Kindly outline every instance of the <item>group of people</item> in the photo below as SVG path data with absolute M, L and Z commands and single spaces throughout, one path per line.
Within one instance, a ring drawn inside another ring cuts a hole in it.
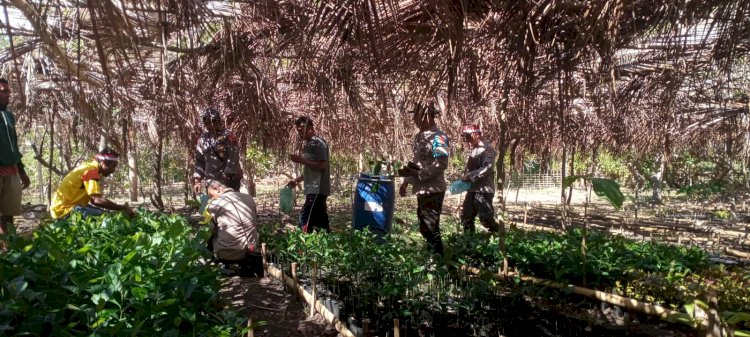
M 447 186 L 444 173 L 448 166 L 450 153 L 449 149 L 450 145 L 446 133 L 437 127 L 436 118 L 440 112 L 435 104 L 419 105 L 411 111 L 414 124 L 420 129 L 413 139 L 413 159 L 403 168 L 398 171 L 399 175 L 405 177 L 399 188 L 399 195 L 403 197 L 407 195 L 408 185 L 412 184 L 412 193 L 417 195 L 417 214 L 420 232 L 435 253 L 442 255 L 444 251 L 440 228 L 440 217 Z M 492 201 L 494 194 L 494 163 L 497 153 L 482 140 L 482 130 L 476 125 L 466 125 L 462 131 L 463 140 L 470 146 L 470 152 L 461 180 L 470 184 L 462 206 L 461 220 L 464 230 L 468 232 L 475 231 L 475 220 L 478 215 L 482 225 L 490 231 L 498 232 L 498 224 L 495 219 Z
M 207 193 L 211 199 L 206 209 L 213 229 L 209 245 L 219 261 L 244 263 L 250 272 L 257 273 L 259 264 L 256 204 L 251 195 L 239 192 L 243 174 L 240 165 L 240 147 L 236 135 L 226 128 L 221 115 L 216 109 L 208 108 L 201 115 L 205 130 L 196 143 L 193 189 L 196 194 Z M 440 218 L 447 185 L 444 174 L 449 162 L 450 146 L 446 133 L 438 128 L 435 121 L 440 112 L 435 104 L 418 105 L 411 111 L 415 125 L 420 129 L 413 139 L 413 160 L 397 173 L 404 178 L 398 193 L 404 197 L 410 184 L 417 197 L 417 212 L 420 232 L 435 253 L 443 254 L 443 246 L 440 228 Z M 298 154 L 289 154 L 289 160 L 302 166 L 302 174 L 286 183 L 292 189 L 304 182 L 305 201 L 299 215 L 299 226 L 304 231 L 329 230 L 329 217 L 327 211 L 327 199 L 330 194 L 330 168 L 328 143 L 316 134 L 314 121 L 306 115 L 295 119 L 294 126 L 301 140 Z M 97 153 L 92 160 L 79 165 L 64 177 L 53 197 L 50 207 L 51 218 L 58 219 L 67 217 L 74 211 L 86 216 L 97 216 L 108 210 L 121 211 L 132 218 L 134 211 L 127 203 L 119 204 L 103 197 L 100 179 L 112 174 L 118 166 L 120 154 L 109 148 L 104 148 Z M 468 125 L 462 130 L 463 139 L 471 148 L 462 180 L 471 184 L 463 204 L 461 219 L 465 231 L 475 231 L 474 220 L 478 216 L 482 225 L 492 232 L 498 230 L 493 208 L 495 151 L 482 140 L 482 132 L 477 125 Z M 19 149 L 14 116 L 7 108 L 10 96 L 10 87 L 7 80 L 0 79 L 0 107 L 3 123 L 0 127 L 0 234 L 6 233 L 15 216 L 21 213 L 21 190 L 29 186 L 30 181 L 24 169 Z

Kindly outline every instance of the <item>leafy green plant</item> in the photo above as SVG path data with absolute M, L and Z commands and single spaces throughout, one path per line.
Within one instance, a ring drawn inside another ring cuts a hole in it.
M 368 174 L 375 175 L 395 175 L 397 171 L 401 168 L 401 161 L 391 161 L 381 157 L 378 159 L 368 160 L 369 171 Z
M 713 182 L 709 183 L 699 183 L 681 186 L 676 193 L 684 194 L 689 197 L 708 198 L 714 195 L 721 194 L 726 192 L 726 187 L 719 183 Z
M 182 217 L 142 212 L 132 221 L 119 214 L 102 216 L 98 218 L 83 218 L 73 213 L 68 219 L 52 222 L 35 232 L 33 240 L 17 237 L 10 238 L 10 251 L 0 256 L 0 329 L 7 335 L 43 335 L 53 332 L 59 336 L 174 336 L 190 334 L 197 336 L 234 336 L 243 334 L 245 319 L 235 311 L 222 309 L 218 297 L 217 267 L 200 262 L 211 258 L 203 243 L 211 233 L 204 227 L 195 235 Z
M 568 188 L 579 179 L 583 179 L 591 182 L 593 191 L 597 196 L 602 197 L 609 201 L 618 211 L 624 203 L 625 197 L 621 191 L 618 183 L 614 180 L 603 178 L 594 178 L 589 176 L 579 175 L 571 175 L 573 176 L 568 176 L 563 179 L 563 188 Z
M 712 213 L 713 218 L 718 219 L 726 220 L 730 219 L 732 215 L 731 211 L 721 209 L 723 210 L 717 210 Z

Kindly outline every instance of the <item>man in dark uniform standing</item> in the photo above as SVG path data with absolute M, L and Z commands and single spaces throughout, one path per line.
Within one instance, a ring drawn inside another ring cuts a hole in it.
M 463 175 L 462 180 L 471 183 L 463 203 L 461 217 L 461 221 L 465 232 L 475 232 L 475 226 L 474 221 L 478 214 L 480 223 L 491 232 L 497 232 L 498 225 L 494 218 L 494 210 L 492 205 L 492 201 L 494 196 L 494 165 L 496 153 L 492 147 L 486 145 L 482 138 L 481 130 L 478 125 L 468 125 L 463 128 L 462 136 L 465 142 L 469 145 L 470 151 L 469 155 Z

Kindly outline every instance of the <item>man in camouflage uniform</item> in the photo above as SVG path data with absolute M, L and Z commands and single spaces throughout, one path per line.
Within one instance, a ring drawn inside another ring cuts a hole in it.
M 212 108 L 208 108 L 202 114 L 202 120 L 207 131 L 202 134 L 197 143 L 195 155 L 194 180 L 194 190 L 197 195 L 201 190 L 201 182 L 205 179 L 217 180 L 236 191 L 239 191 L 242 178 L 242 172 L 240 167 L 239 158 L 240 151 L 237 137 L 230 131 L 226 129 L 218 111 Z
M 471 183 L 463 203 L 461 217 L 461 221 L 465 232 L 475 232 L 475 227 L 474 220 L 478 214 L 480 223 L 491 232 L 497 232 L 498 225 L 494 218 L 494 212 L 492 204 L 494 193 L 494 164 L 496 157 L 496 153 L 492 147 L 485 144 L 482 139 L 481 131 L 478 125 L 469 125 L 464 127 L 462 134 L 464 141 L 470 146 L 470 152 L 463 175 L 462 180 Z
M 415 135 L 413 145 L 413 160 L 404 168 L 399 171 L 399 175 L 405 178 L 399 189 L 399 193 L 402 197 L 406 196 L 408 184 L 412 184 L 412 193 L 416 194 L 418 203 L 417 214 L 419 221 L 420 232 L 436 254 L 443 254 L 443 246 L 439 225 L 443 202 L 447 185 L 445 181 L 444 174 L 449 162 L 449 141 L 447 135 L 436 126 L 435 118 L 440 112 L 434 104 L 424 105 L 419 104 L 413 111 L 413 120 L 420 131 Z

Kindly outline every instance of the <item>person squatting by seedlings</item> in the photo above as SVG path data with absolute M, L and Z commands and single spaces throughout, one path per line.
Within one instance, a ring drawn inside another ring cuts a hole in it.
M 21 160 L 22 156 L 18 146 L 18 141 L 15 118 L 12 112 L 8 110 L 8 105 L 10 101 L 11 89 L 8 81 L 4 78 L 0 78 L 0 117 L 2 120 L 2 125 L 0 125 L 0 235 L 8 234 L 8 232 L 13 223 L 14 216 L 21 214 L 21 204 L 22 190 L 27 188 L 30 184 L 30 180 L 25 171 L 24 166 Z M 4 242 L 0 240 L 0 249 L 3 248 Z
M 217 180 L 210 179 L 205 182 L 206 186 L 206 193 L 212 198 L 206 208 L 205 214 L 209 214 L 202 223 L 210 223 L 212 227 L 212 233 L 208 243 L 208 249 L 212 251 L 218 262 L 227 265 L 237 264 L 239 268 L 238 275 L 248 277 L 263 276 L 263 270 L 262 257 L 259 252 L 259 240 L 256 203 L 251 195 L 236 191 Z
M 449 164 L 449 140 L 446 134 L 436 126 L 435 119 L 440 112 L 433 102 L 426 105 L 418 104 L 412 112 L 413 121 L 419 129 L 413 140 L 413 159 L 407 166 L 399 170 L 399 175 L 405 177 L 399 188 L 399 195 L 404 198 L 407 194 L 407 186 L 412 184 L 412 193 L 417 194 L 417 214 L 420 232 L 435 253 L 443 255 L 443 246 L 440 229 L 440 219 L 444 197 L 447 186 L 443 175 Z
M 193 189 L 196 194 L 200 193 L 202 187 L 201 182 L 205 179 L 219 180 L 236 191 L 239 191 L 243 174 L 240 165 L 239 157 L 240 151 L 238 140 L 234 133 L 226 129 L 224 122 L 218 110 L 211 108 L 206 108 L 201 115 L 201 117 L 206 131 L 200 136 L 197 142 L 194 160 Z
M 491 232 L 498 232 L 498 225 L 494 217 L 494 211 L 492 203 L 494 195 L 494 164 L 496 157 L 496 153 L 494 149 L 483 141 L 481 129 L 478 125 L 468 125 L 463 128 L 462 133 L 463 140 L 469 145 L 470 151 L 463 174 L 462 180 L 471 184 L 467 192 L 463 203 L 461 215 L 461 221 L 465 232 L 475 232 L 475 219 L 478 215 L 481 224 Z
M 330 194 L 330 181 L 329 148 L 325 140 L 316 135 L 313 120 L 306 116 L 301 116 L 295 122 L 295 129 L 304 142 L 301 155 L 292 154 L 288 155 L 292 162 L 302 164 L 303 170 L 302 175 L 288 182 L 287 186 L 293 188 L 304 181 L 304 192 L 306 199 L 300 214 L 299 225 L 305 233 L 318 229 L 329 231 L 329 217 L 327 211 L 327 198 Z
M 82 164 L 71 171 L 64 177 L 53 197 L 50 207 L 51 218 L 57 219 L 66 218 L 73 210 L 85 216 L 100 216 L 107 210 L 122 211 L 132 218 L 135 214 L 128 204 L 116 204 L 103 196 L 100 181 L 101 177 L 108 177 L 115 171 L 118 165 L 120 154 L 106 147 L 95 155 L 94 160 Z

